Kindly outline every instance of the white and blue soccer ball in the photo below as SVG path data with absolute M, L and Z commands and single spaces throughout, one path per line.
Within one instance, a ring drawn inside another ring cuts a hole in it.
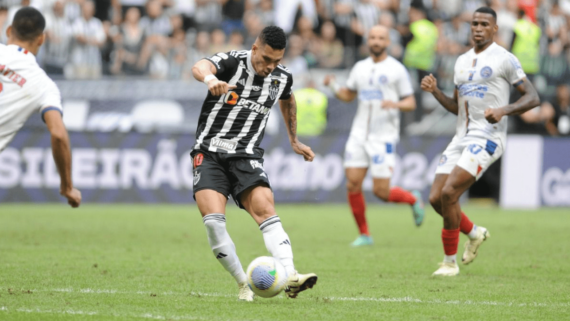
M 288 278 L 287 272 L 284 266 L 276 259 L 272 257 L 263 256 L 257 258 L 250 263 L 247 269 L 248 284 L 254 293 L 259 296 L 265 298 L 269 298 L 275 296 L 285 289 Z

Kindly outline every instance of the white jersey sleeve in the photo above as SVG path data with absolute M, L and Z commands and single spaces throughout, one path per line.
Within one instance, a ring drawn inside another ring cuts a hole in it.
M 46 77 L 48 81 L 46 81 L 46 87 L 45 91 L 43 95 L 39 100 L 41 117 L 44 121 L 44 113 L 50 110 L 58 110 L 63 116 L 63 109 L 61 101 L 61 95 L 59 90 L 55 83 L 50 79 Z
M 346 83 L 346 87 L 351 90 L 354 91 L 358 91 L 358 70 L 359 64 L 357 63 L 352 69 L 350 73 L 349 77 Z
M 524 78 L 526 78 L 526 75 L 523 70 L 518 58 L 511 53 L 507 51 L 507 59 L 504 59 L 502 67 L 503 76 L 509 83 L 513 85 L 520 81 Z
M 397 89 L 399 97 L 400 98 L 406 97 L 414 94 L 413 86 L 412 85 L 408 71 L 404 68 L 401 69 L 403 69 L 399 76 L 397 83 Z

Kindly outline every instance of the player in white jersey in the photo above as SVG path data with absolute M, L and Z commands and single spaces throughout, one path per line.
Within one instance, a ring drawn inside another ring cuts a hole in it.
M 517 58 L 506 50 L 492 41 L 498 29 L 496 13 L 490 8 L 482 7 L 475 11 L 471 25 L 472 37 L 475 47 L 456 60 L 454 79 L 456 87 L 453 98 L 445 96 L 437 87 L 437 80 L 431 75 L 422 79 L 421 88 L 430 93 L 448 110 L 458 116 L 455 136 L 442 155 L 430 194 L 430 202 L 434 208 L 444 219 L 442 238 L 445 255 L 443 263 L 432 275 L 451 276 L 459 274 L 456 256 L 460 231 L 467 235 L 470 239 L 466 242 L 462 262 L 468 264 L 474 260 L 477 255 L 479 247 L 490 235 L 487 229 L 473 224 L 461 210 L 458 199 L 502 154 L 505 148 L 507 125 L 507 116 L 521 114 L 539 105 L 540 101 L 536 90 L 527 79 Z M 511 84 L 521 93 L 522 97 L 514 103 L 508 104 Z
M 388 54 L 386 49 L 390 45 L 389 30 L 382 26 L 376 26 L 370 29 L 367 40 L 371 56 L 356 63 L 351 72 L 345 88 L 341 88 L 335 81 L 333 76 L 326 76 L 323 83 L 331 88 L 338 99 L 347 102 L 354 100 L 358 95 L 359 105 L 346 146 L 344 163 L 347 180 L 348 200 L 361 235 L 352 244 L 353 246 L 372 245 L 372 239 L 369 234 L 365 213 L 365 203 L 362 191 L 362 184 L 369 167 L 373 178 L 373 191 L 376 196 L 386 202 L 407 203 L 412 207 L 415 223 L 418 227 L 423 222 L 424 212 L 422 198 L 418 191 L 410 192 L 398 187 L 390 187 L 390 181 L 396 160 L 395 147 L 399 139 L 400 111 L 412 111 L 417 107 L 408 73 L 402 64 Z
M 44 31 L 45 25 L 45 19 L 39 11 L 31 7 L 25 7 L 16 12 L 12 25 L 7 29 L 8 45 L 0 45 L 0 152 L 5 148 L 30 116 L 35 113 L 40 113 L 50 132 L 53 155 L 61 180 L 60 192 L 72 207 L 79 207 L 81 200 L 81 193 L 73 187 L 71 176 L 71 155 L 68 134 L 62 120 L 62 107 L 60 94 L 56 85 L 37 64 L 35 56 L 45 39 Z

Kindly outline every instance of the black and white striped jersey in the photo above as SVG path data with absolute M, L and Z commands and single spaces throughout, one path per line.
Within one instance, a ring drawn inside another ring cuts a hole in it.
M 292 93 L 291 89 L 293 81 L 291 72 L 281 64 L 266 78 L 257 75 L 251 63 L 251 51 L 244 50 L 225 53 L 219 53 L 206 59 L 213 63 L 217 69 L 216 78 L 238 87 L 221 96 L 214 96 L 209 92 L 202 106 L 197 128 L 195 150 L 232 154 L 238 157 L 262 157 L 264 152 L 259 146 L 262 140 L 271 108 L 278 99 L 289 99 Z

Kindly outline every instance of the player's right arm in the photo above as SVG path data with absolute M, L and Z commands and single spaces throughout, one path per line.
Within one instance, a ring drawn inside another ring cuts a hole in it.
M 331 89 L 334 93 L 336 98 L 340 100 L 345 102 L 349 102 L 353 101 L 356 97 L 357 95 L 357 91 L 352 90 L 347 87 L 340 87 L 336 82 L 334 75 L 326 75 L 324 79 L 324 85 L 330 87 Z
M 237 86 L 228 84 L 224 81 L 219 80 L 216 76 L 223 73 L 228 66 L 225 65 L 231 64 L 230 59 L 235 60 L 235 58 L 227 56 L 229 55 L 220 53 L 212 57 L 200 60 L 193 66 L 192 71 L 194 78 L 199 81 L 206 83 L 210 92 L 214 96 L 220 96 L 227 93 L 230 90 L 237 88 Z
M 421 85 L 421 89 L 432 94 L 441 105 L 450 112 L 456 115 L 458 114 L 458 92 L 456 88 L 454 91 L 454 96 L 450 97 L 446 96 L 437 86 L 437 80 L 431 73 L 429 76 L 425 76 L 422 80 Z
M 60 110 L 52 109 L 53 110 L 48 110 L 43 113 L 43 118 L 51 135 L 52 152 L 60 177 L 60 194 L 66 198 L 67 198 L 69 205 L 75 208 L 79 206 L 81 202 L 81 195 L 80 191 L 74 188 L 73 185 L 71 175 L 71 154 L 68 134 L 63 122 Z

